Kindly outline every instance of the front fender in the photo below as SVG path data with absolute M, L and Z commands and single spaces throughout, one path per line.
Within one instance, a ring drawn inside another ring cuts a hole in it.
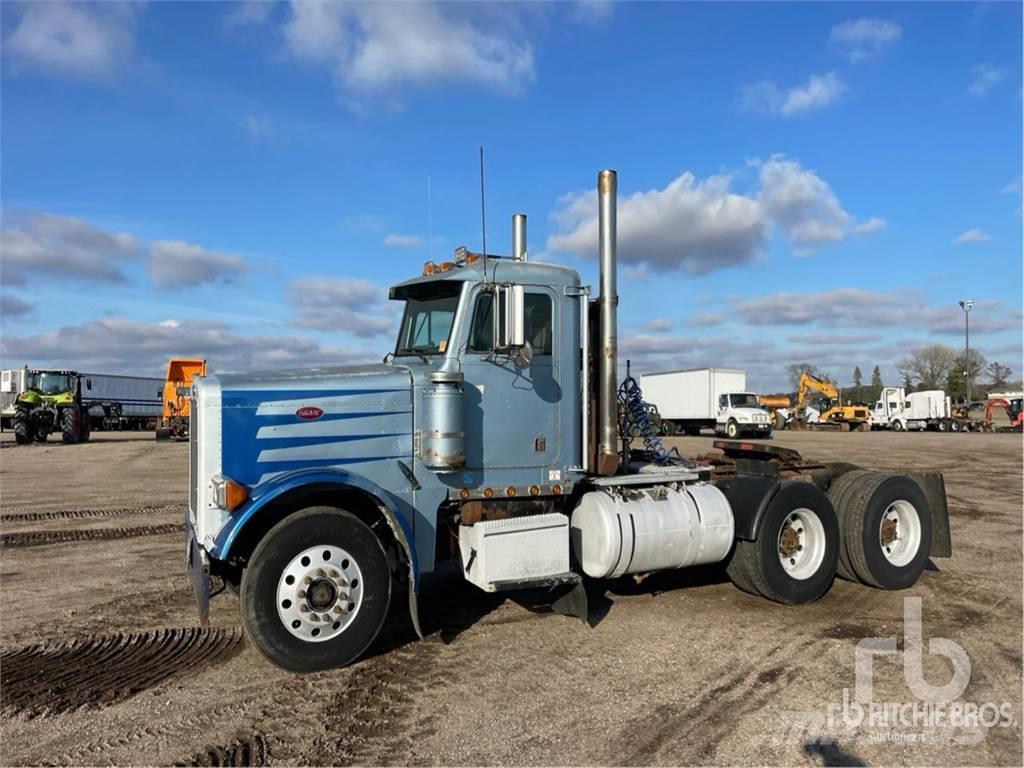
M 234 513 L 220 531 L 209 556 L 224 560 L 229 557 L 232 546 L 240 533 L 257 512 L 278 497 L 302 486 L 330 484 L 362 490 L 377 500 L 393 534 L 406 554 L 409 571 L 409 604 L 411 620 L 418 635 L 422 637 L 418 616 L 418 604 L 417 599 L 419 570 L 410 523 L 399 513 L 396 501 L 387 491 L 361 475 L 341 469 L 305 469 L 284 474 L 255 488 L 251 499 Z

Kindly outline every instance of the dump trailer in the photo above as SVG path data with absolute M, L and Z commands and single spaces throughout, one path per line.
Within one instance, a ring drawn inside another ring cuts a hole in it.
M 188 438 L 190 414 L 190 400 L 191 384 L 194 376 L 206 376 L 206 361 L 202 359 L 182 358 L 173 358 L 168 362 L 164 384 L 161 391 L 161 416 L 155 432 L 156 440 L 184 440 Z
M 253 646 L 282 669 L 305 672 L 348 664 L 361 655 L 378 634 L 393 602 L 405 606 L 419 634 L 418 599 L 425 575 L 452 559 L 463 577 L 487 593 L 547 588 L 554 610 L 588 619 L 584 582 L 721 562 L 738 588 L 782 604 L 807 603 L 827 593 L 836 575 L 879 589 L 903 589 L 915 583 L 930 558 L 950 556 L 948 514 L 941 473 L 904 474 L 862 470 L 846 463 L 817 463 L 774 445 L 722 440 L 712 456 L 684 458 L 659 449 L 648 434 L 641 452 L 621 447 L 617 384 L 616 173 L 598 173 L 599 293 L 596 301 L 573 268 L 527 261 L 525 216 L 513 216 L 512 255 L 500 258 L 459 248 L 449 262 L 425 264 L 421 274 L 390 288 L 390 298 L 405 305 L 396 343 L 381 364 L 194 378 L 192 387 L 187 561 L 202 623 L 207 623 L 211 592 L 238 595 L 242 623 Z M 633 389 L 628 393 L 628 412 L 645 412 Z

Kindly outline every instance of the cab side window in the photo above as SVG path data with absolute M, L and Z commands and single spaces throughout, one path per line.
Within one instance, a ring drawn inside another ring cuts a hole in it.
M 525 337 L 532 347 L 534 355 L 551 355 L 553 340 L 553 312 L 551 298 L 544 294 L 526 293 L 524 304 L 524 323 Z M 490 293 L 481 293 L 477 297 L 473 315 L 468 348 L 472 352 L 491 352 L 494 348 L 494 295 Z
M 474 352 L 489 352 L 494 349 L 493 293 L 481 293 L 477 298 L 474 310 L 468 349 Z
M 531 345 L 534 355 L 552 355 L 553 322 L 551 298 L 544 294 L 533 294 L 527 293 L 525 297 L 525 338 Z
M 727 408 L 728 404 L 727 395 L 720 395 L 719 400 L 719 408 Z

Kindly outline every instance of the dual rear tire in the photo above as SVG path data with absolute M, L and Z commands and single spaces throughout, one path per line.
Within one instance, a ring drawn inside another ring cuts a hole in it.
M 839 477 L 829 488 L 829 497 L 838 514 L 841 542 L 838 575 L 845 579 L 888 590 L 906 589 L 915 583 L 928 562 L 932 537 L 932 519 L 927 501 L 919 485 L 909 477 L 855 469 Z
M 797 604 L 814 601 L 826 593 L 834 580 L 839 553 L 840 536 L 837 518 L 829 498 L 812 483 L 793 480 L 784 481 L 770 502 L 761 519 L 756 540 L 737 540 L 726 571 L 736 586 L 745 591 L 780 603 Z
M 833 482 L 827 495 L 810 482 L 785 480 L 763 513 L 755 541 L 737 540 L 726 571 L 738 588 L 780 603 L 799 604 L 817 600 L 829 590 L 835 575 L 884 590 L 907 589 L 917 582 L 929 559 L 933 525 L 927 501 L 919 485 L 911 477 L 852 469 Z

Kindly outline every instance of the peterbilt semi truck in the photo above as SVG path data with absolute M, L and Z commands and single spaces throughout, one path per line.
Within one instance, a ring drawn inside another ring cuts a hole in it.
M 405 305 L 395 347 L 381 364 L 196 378 L 192 381 L 187 561 L 202 623 L 207 623 L 211 589 L 237 593 L 245 632 L 253 645 L 275 665 L 300 673 L 352 663 L 372 644 L 395 600 L 422 637 L 417 603 L 424 577 L 451 559 L 465 579 L 487 592 L 543 588 L 551 590 L 553 608 L 587 619 L 584 582 L 719 562 L 739 588 L 783 604 L 803 604 L 825 595 L 837 575 L 885 590 L 914 585 L 929 558 L 950 555 L 948 516 L 941 474 L 905 475 L 861 470 L 849 464 L 817 464 L 778 446 L 722 440 L 712 458 L 678 459 L 666 451 L 630 451 L 620 446 L 617 393 L 616 172 L 598 173 L 600 295 L 594 300 L 575 269 L 527 260 L 525 215 L 514 216 L 511 258 L 457 250 L 452 261 L 425 264 L 421 274 L 390 288 L 390 298 Z

